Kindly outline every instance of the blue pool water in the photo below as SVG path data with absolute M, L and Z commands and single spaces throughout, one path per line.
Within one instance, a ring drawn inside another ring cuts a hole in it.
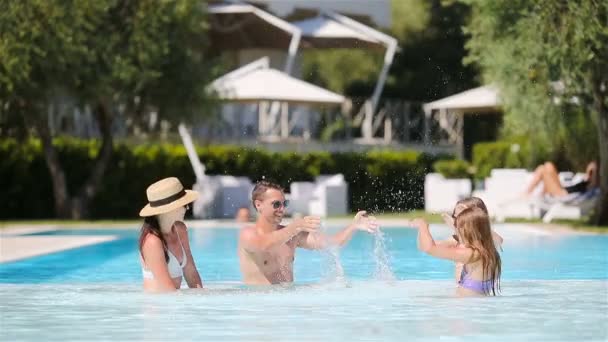
M 608 235 L 554 234 L 530 228 L 496 226 L 497 231 L 504 236 L 502 296 L 494 298 L 454 298 L 453 264 L 429 257 L 416 250 L 416 231 L 411 229 L 384 229 L 386 253 L 393 278 L 377 272 L 380 256 L 374 236 L 360 233 L 340 252 L 339 258 L 345 277 L 336 277 L 335 262 L 329 255 L 313 251 L 299 250 L 296 255 L 295 271 L 296 285 L 254 289 L 241 286 L 236 249 L 238 229 L 190 229 L 190 241 L 196 262 L 207 289 L 182 291 L 179 295 L 149 295 L 140 291 L 141 273 L 138 257 L 136 230 L 60 230 L 41 234 L 116 235 L 118 240 L 0 265 L 0 340 L 169 340 L 338 340 L 464 340 L 607 340 L 608 334 Z M 433 233 L 440 237 L 450 234 L 446 227 L 434 226 Z

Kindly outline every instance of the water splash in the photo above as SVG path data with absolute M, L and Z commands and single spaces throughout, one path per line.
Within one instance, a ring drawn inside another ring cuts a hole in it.
M 379 228 L 374 235 L 374 250 L 375 270 L 373 276 L 373 278 L 377 280 L 390 281 L 395 280 L 395 276 L 390 267 L 390 262 L 389 257 L 386 251 L 386 240 L 383 232 Z
M 321 251 L 324 258 L 324 263 L 323 261 L 327 281 L 334 282 L 345 282 L 345 275 L 344 270 L 341 264 L 339 253 L 339 248 L 341 247 L 331 245 Z
M 341 263 L 340 256 L 340 246 L 331 244 L 320 250 L 323 257 L 322 266 L 322 274 L 324 274 L 327 282 L 336 283 L 346 283 L 345 275 L 343 267 Z M 321 235 L 329 236 L 326 229 L 325 225 L 321 225 L 320 230 Z

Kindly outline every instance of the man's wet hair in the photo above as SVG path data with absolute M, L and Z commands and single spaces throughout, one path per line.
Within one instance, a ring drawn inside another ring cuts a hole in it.
M 255 200 L 261 200 L 262 195 L 268 190 L 270 189 L 274 189 L 280 191 L 280 192 L 284 192 L 284 190 L 281 186 L 276 183 L 270 181 L 264 180 L 260 181 L 258 181 L 255 185 L 253 189 L 251 197 L 252 203 L 255 208 Z

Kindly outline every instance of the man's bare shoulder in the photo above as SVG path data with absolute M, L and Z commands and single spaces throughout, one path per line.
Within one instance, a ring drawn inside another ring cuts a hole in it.
M 239 237 L 241 240 L 244 239 L 250 239 L 257 236 L 258 234 L 255 224 L 248 224 L 250 225 L 243 226 L 240 231 L 239 233 Z

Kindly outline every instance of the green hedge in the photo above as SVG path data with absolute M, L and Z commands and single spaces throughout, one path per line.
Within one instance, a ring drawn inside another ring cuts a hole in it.
M 530 155 L 526 144 L 504 141 L 497 141 L 499 142 L 479 143 L 474 145 L 473 150 L 473 165 L 476 171 L 475 178 L 480 179 L 488 177 L 492 169 L 497 168 L 526 168 L 529 164 Z
M 365 208 L 372 211 L 400 211 L 423 208 L 423 178 L 436 158 L 410 151 L 402 152 L 338 153 L 317 152 L 305 154 L 287 153 L 271 153 L 262 150 L 228 146 L 197 147 L 197 151 L 209 174 L 222 174 L 249 177 L 253 182 L 265 178 L 274 180 L 286 187 L 293 181 L 309 181 L 321 174 L 343 173 L 349 185 L 350 206 L 354 210 Z M 188 188 L 196 181 L 183 145 L 155 144 L 132 146 L 125 144 L 116 144 L 110 166 L 104 176 L 102 186 L 93 201 L 90 212 L 92 218 L 133 218 L 146 202 L 145 190 L 148 185 L 162 177 L 177 176 Z M 43 218 L 54 218 L 52 185 L 39 140 L 20 142 L 10 139 L 0 140 L 0 187 L 4 190 L 0 200 L 0 219 Z M 73 193 L 79 188 L 91 169 L 99 146 L 98 142 L 69 139 L 56 139 L 55 144 L 66 172 L 69 190 Z
M 470 172 L 471 166 L 467 161 L 458 159 L 453 160 L 439 160 L 433 164 L 433 169 L 437 172 L 444 176 L 445 178 L 452 179 L 470 178 L 471 176 Z

